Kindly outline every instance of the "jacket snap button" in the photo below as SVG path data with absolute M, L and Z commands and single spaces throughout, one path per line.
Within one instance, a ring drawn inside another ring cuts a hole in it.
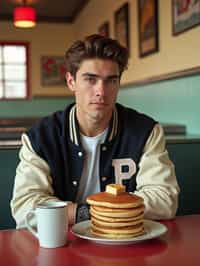
M 74 181 L 72 182 L 74 186 L 77 186 L 78 182 L 76 181 Z
M 106 151 L 107 149 L 106 145 L 105 147 L 104 145 L 102 148 L 102 151 Z
M 102 177 L 101 179 L 103 182 L 106 181 L 107 177 Z
M 78 156 L 81 157 L 82 157 L 83 153 L 82 152 L 78 152 Z

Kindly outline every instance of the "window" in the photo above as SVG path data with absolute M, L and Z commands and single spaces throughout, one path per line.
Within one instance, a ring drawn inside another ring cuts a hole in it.
M 0 99 L 23 99 L 28 98 L 28 91 L 29 93 L 28 86 L 28 43 L 21 43 L 1 42 L 0 40 Z

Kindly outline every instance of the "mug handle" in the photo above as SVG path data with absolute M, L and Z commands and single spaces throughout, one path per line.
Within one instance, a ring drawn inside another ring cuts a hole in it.
M 25 217 L 25 222 L 28 229 L 34 236 L 38 238 L 38 234 L 36 230 L 30 225 L 29 220 L 30 216 L 34 216 L 33 215 L 35 216 L 35 212 L 36 211 L 32 210 L 28 212 Z

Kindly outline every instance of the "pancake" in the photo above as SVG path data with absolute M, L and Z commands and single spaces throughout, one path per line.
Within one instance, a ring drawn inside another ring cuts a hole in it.
M 108 221 L 104 221 L 100 219 L 96 219 L 95 217 L 92 217 L 92 222 L 96 225 L 102 227 L 100 226 L 109 227 L 116 227 L 114 228 L 120 227 L 124 227 L 140 224 L 142 223 L 142 219 L 140 219 L 129 221 L 112 221 L 114 222 Z
M 100 192 L 95 194 L 94 194 L 87 197 L 87 203 L 91 205 L 107 207 L 112 208 L 132 208 L 140 206 L 142 203 L 143 205 L 143 199 L 140 197 L 136 196 L 136 195 L 125 192 L 120 193 L 122 194 L 116 195 L 106 192 Z
M 129 221 L 133 221 L 139 219 L 143 219 L 144 215 L 144 213 L 139 214 L 138 216 L 130 217 L 120 217 L 122 218 L 114 217 L 110 217 L 102 216 L 101 214 L 97 214 L 91 209 L 92 207 L 90 208 L 90 212 L 91 216 L 104 221 L 113 222 L 118 222 Z
M 143 224 L 144 223 L 140 223 L 136 225 L 127 226 L 123 227 L 115 227 L 115 228 L 108 226 L 110 227 L 102 226 L 100 227 L 92 222 L 91 227 L 93 231 L 97 231 L 97 232 L 105 234 L 105 233 L 119 235 L 126 235 L 127 238 L 130 235 L 134 235 L 132 234 L 138 233 L 142 231 L 144 231 Z
M 103 216 L 108 217 L 119 217 L 117 218 L 126 217 L 135 217 L 143 213 L 144 211 L 144 205 L 142 204 L 143 205 L 136 207 L 138 208 L 120 208 L 122 209 L 116 208 L 107 208 L 96 206 L 91 206 L 90 211 L 92 213 Z
M 144 234 L 145 233 L 143 228 L 141 231 L 139 231 L 134 233 L 128 234 L 121 234 L 119 231 L 117 234 L 111 233 L 104 233 L 97 231 L 99 230 L 91 229 L 91 232 L 94 236 L 103 238 L 112 239 L 126 239 L 136 237 Z

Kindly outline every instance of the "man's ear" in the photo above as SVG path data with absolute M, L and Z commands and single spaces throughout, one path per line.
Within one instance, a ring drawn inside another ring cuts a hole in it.
M 70 72 L 66 72 L 65 78 L 66 78 L 67 85 L 70 90 L 73 91 L 75 90 L 75 82 L 74 78 L 71 74 Z

